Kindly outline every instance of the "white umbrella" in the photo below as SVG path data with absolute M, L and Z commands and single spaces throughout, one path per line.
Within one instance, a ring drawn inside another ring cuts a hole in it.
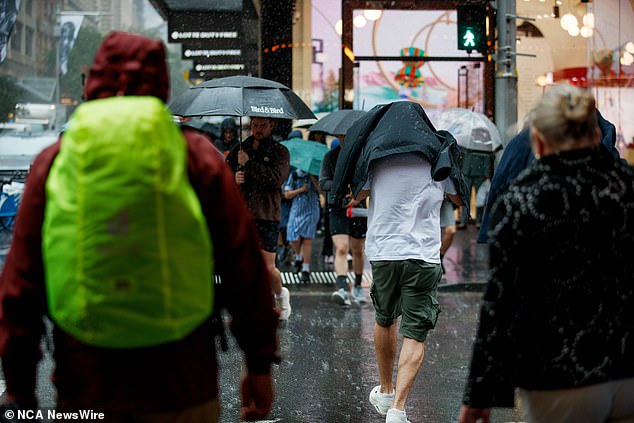
M 462 108 L 445 109 L 433 122 L 437 129 L 441 129 L 446 130 L 452 134 L 460 146 L 472 150 L 490 152 L 496 152 L 503 147 L 502 137 L 494 123 L 485 115 L 481 113 Z

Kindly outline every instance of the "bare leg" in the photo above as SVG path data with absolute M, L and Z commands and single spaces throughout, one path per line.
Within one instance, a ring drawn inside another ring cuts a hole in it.
M 364 270 L 364 248 L 365 240 L 356 238 L 350 237 L 350 246 L 352 251 L 353 261 L 352 259 L 353 266 L 353 270 L 355 274 L 362 274 Z
M 399 358 L 396 382 L 396 389 L 393 407 L 400 410 L 404 410 L 405 404 L 413 383 L 416 378 L 422 364 L 424 356 L 424 343 L 404 336 Z
M 442 230 L 441 243 L 440 252 L 441 256 L 444 256 L 446 252 L 450 247 L 455 237 L 456 231 L 456 224 L 446 226 Z
M 276 253 L 261 250 L 268 270 L 271 274 L 271 279 L 273 290 L 278 296 L 282 291 L 282 283 L 281 274 L 279 270 L 276 266 L 275 259 Z
M 378 367 L 379 371 L 380 389 L 381 393 L 391 394 L 394 389 L 392 380 L 394 364 L 396 356 L 397 340 L 397 334 L 396 321 L 390 327 L 384 327 L 375 322 L 374 329 L 374 341 Z
M 295 252 L 297 254 L 301 254 L 301 249 L 302 245 L 301 238 L 296 239 L 298 240 L 292 241 L 291 242 L 291 246 Z M 294 256 L 292 259 L 294 260 Z
M 312 249 L 312 239 L 308 238 L 302 238 L 301 248 L 302 248 L 303 262 L 304 264 L 308 263 L 309 265 L 311 261 Z
M 348 271 L 348 267 L 347 256 L 349 248 L 349 236 L 346 234 L 339 234 L 331 236 L 332 238 L 335 250 L 334 269 L 337 276 L 347 275 Z

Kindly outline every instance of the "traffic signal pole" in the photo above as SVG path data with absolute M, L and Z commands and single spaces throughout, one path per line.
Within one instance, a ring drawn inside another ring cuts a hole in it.
M 517 113 L 517 82 L 518 78 L 516 64 L 516 0 L 498 0 L 497 5 L 497 18 L 498 38 L 496 58 L 497 68 L 495 76 L 495 122 L 503 139 L 504 147 L 513 134 L 508 134 L 510 128 L 517 123 L 518 118 Z

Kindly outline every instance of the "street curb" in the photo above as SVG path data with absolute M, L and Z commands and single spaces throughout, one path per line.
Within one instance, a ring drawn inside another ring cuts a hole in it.
M 450 283 L 443 283 L 439 284 L 438 289 L 439 292 L 452 292 L 465 291 L 484 292 L 487 286 L 487 282 L 454 282 Z
M 337 286 L 334 284 L 304 284 L 302 285 L 284 285 L 290 288 L 291 296 L 319 296 L 323 295 L 330 296 Z M 438 286 L 438 292 L 446 293 L 457 292 L 484 292 L 488 283 L 484 282 L 459 282 L 457 283 L 444 283 Z

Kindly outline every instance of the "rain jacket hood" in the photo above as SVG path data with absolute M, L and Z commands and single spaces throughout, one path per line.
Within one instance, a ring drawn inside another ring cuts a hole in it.
M 233 132 L 237 132 L 237 125 L 234 119 L 232 118 L 226 118 L 222 121 L 221 126 L 222 131 L 223 130 L 228 129 L 235 131 Z
M 115 31 L 106 36 L 96 53 L 94 62 L 90 70 L 85 89 L 86 100 L 128 95 L 149 96 L 154 96 L 166 103 L 169 93 L 169 76 L 166 61 L 165 47 L 162 41 L 130 33 Z

